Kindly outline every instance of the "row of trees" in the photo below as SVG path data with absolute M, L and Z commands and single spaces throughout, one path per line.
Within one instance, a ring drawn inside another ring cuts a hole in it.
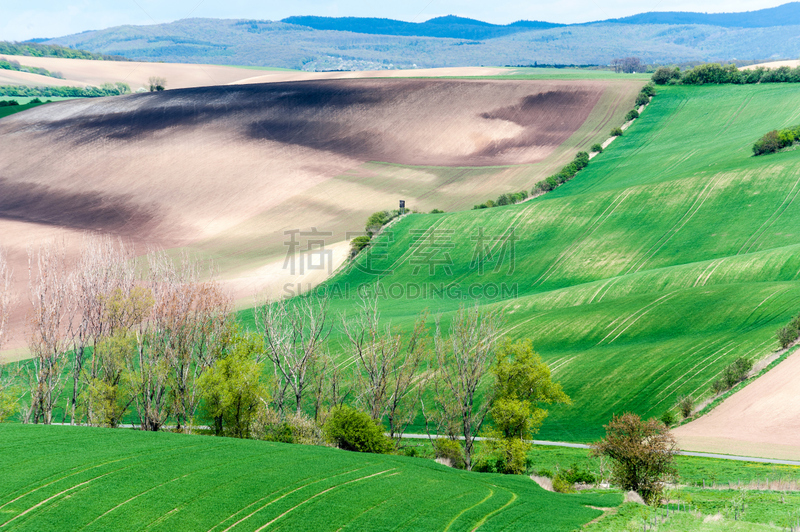
M 90 52 L 56 45 L 43 44 L 31 42 L 21 42 L 23 43 L 4 41 L 0 41 L 0 54 L 39 57 L 56 57 L 76 59 L 108 60 L 119 61 L 132 61 L 123 56 L 99 54 Z
M 245 331 L 233 316 L 231 299 L 216 282 L 203 279 L 198 263 L 183 257 L 176 261 L 162 252 L 151 253 L 140 262 L 131 248 L 109 238 L 88 237 L 77 264 L 68 264 L 64 246 L 49 244 L 29 252 L 29 304 L 28 345 L 33 358 L 3 380 L 4 397 L 13 396 L 25 423 L 67 422 L 115 427 L 130 419 L 143 430 L 159 431 L 169 425 L 185 433 L 207 422 L 218 435 L 298 441 L 301 434 L 318 434 L 333 412 L 349 404 L 385 426 L 388 436 L 397 442 L 409 425 L 422 418 L 429 430 L 463 443 L 464 467 L 473 468 L 476 437 L 481 434 L 488 416 L 494 420 L 495 447 L 505 472 L 519 472 L 526 450 L 525 443 L 545 418 L 540 403 L 569 401 L 529 343 L 501 342 L 503 318 L 498 312 L 461 307 L 446 325 L 438 316 L 431 335 L 427 311 L 418 315 L 411 329 L 403 335 L 380 316 L 377 299 L 363 299 L 353 314 L 334 314 L 325 296 L 263 303 L 255 308 L 255 331 Z M 4 340 L 11 299 L 9 274 L 4 255 L 0 260 L 0 341 Z M 330 353 L 334 331 L 343 355 L 336 358 Z
M 679 67 L 659 67 L 654 73 L 652 77 L 653 82 L 660 85 L 671 84 L 697 85 L 710 84 L 745 84 L 768 83 L 800 83 L 800 67 L 791 68 L 787 66 L 771 69 L 760 67 L 740 71 L 734 64 L 724 65 L 716 63 L 697 65 L 691 69 L 681 71 Z
M 117 96 L 131 93 L 131 89 L 128 84 L 120 82 L 114 83 L 105 83 L 98 87 L 91 86 L 83 87 L 71 87 L 67 86 L 57 87 L 40 87 L 16 85 L 10 85 L 0 86 L 0 95 L 14 97 L 42 97 L 49 98 L 56 97 L 87 98 L 111 96 Z
M 754 143 L 752 149 L 755 156 L 771 153 L 775 153 L 784 148 L 791 146 L 796 142 L 800 140 L 800 125 L 795 127 L 778 130 L 774 130 L 767 133 L 764 136 Z

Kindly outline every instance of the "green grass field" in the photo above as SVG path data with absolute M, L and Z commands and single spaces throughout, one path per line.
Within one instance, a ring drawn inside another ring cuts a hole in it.
M 544 491 L 526 477 L 461 472 L 419 458 L 353 453 L 334 449 L 221 438 L 107 429 L 1 424 L 0 429 L 0 529 L 9 530 L 393 530 L 573 530 L 602 514 L 591 507 L 615 507 L 623 501 L 619 493 L 563 495 Z
M 461 303 L 492 305 L 505 310 L 510 337 L 530 337 L 574 401 L 574 407 L 553 408 L 539 438 L 586 441 L 598 438 L 611 415 L 629 410 L 651 417 L 673 407 L 681 394 L 709 395 L 710 384 L 735 357 L 761 358 L 776 349 L 775 331 L 800 310 L 800 201 L 800 151 L 753 158 L 749 147 L 763 132 L 800 122 L 800 93 L 791 85 L 758 86 L 664 87 L 639 120 L 574 180 L 544 196 L 517 206 L 433 215 L 410 215 L 392 227 L 373 254 L 359 257 L 358 265 L 327 283 L 335 297 L 350 293 L 333 303 L 336 310 L 349 309 L 357 286 L 374 286 L 378 278 L 385 293 L 384 316 L 404 328 L 423 307 L 442 314 L 444 323 Z M 494 253 L 482 274 L 473 260 L 480 249 Z

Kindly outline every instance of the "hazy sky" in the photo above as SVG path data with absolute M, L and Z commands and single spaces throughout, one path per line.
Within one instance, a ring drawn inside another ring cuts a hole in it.
M 240 0 L 36 0 L 26 7 L 24 2 L 1 0 L 0 5 L 0 40 L 21 40 L 39 37 L 53 37 L 125 24 L 139 25 L 168 22 L 189 17 L 280 19 L 294 15 L 383 17 L 420 22 L 436 16 L 452 14 L 498 23 L 507 23 L 522 19 L 572 23 L 620 17 L 648 11 L 693 11 L 716 12 L 748 11 L 781 5 L 787 1 L 723 0 L 637 0 L 547 0 L 406 0 L 400 1 L 328 0 L 250 1 Z

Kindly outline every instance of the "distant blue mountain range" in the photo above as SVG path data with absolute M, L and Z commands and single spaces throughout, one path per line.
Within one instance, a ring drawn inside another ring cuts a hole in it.
M 568 25 L 541 21 L 522 20 L 506 25 L 497 25 L 473 19 L 454 16 L 450 15 L 431 19 L 420 23 L 380 18 L 299 16 L 288 17 L 281 22 L 313 28 L 317 30 L 342 31 L 364 34 L 449 38 L 479 40 L 495 38 L 533 29 L 546 29 L 566 26 Z M 747 12 L 714 14 L 685 12 L 648 12 L 627 17 L 586 23 L 581 25 L 606 24 L 610 23 L 623 24 L 708 25 L 732 28 L 755 28 L 800 25 L 800 2 L 793 2 L 776 7 Z

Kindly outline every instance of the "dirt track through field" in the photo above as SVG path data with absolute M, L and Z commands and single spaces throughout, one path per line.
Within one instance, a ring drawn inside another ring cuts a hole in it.
M 708 414 L 674 431 L 682 450 L 800 460 L 800 418 L 796 414 L 800 409 L 800 395 L 797 390 L 800 379 L 800 351 L 796 351 L 778 366 L 730 397 Z

